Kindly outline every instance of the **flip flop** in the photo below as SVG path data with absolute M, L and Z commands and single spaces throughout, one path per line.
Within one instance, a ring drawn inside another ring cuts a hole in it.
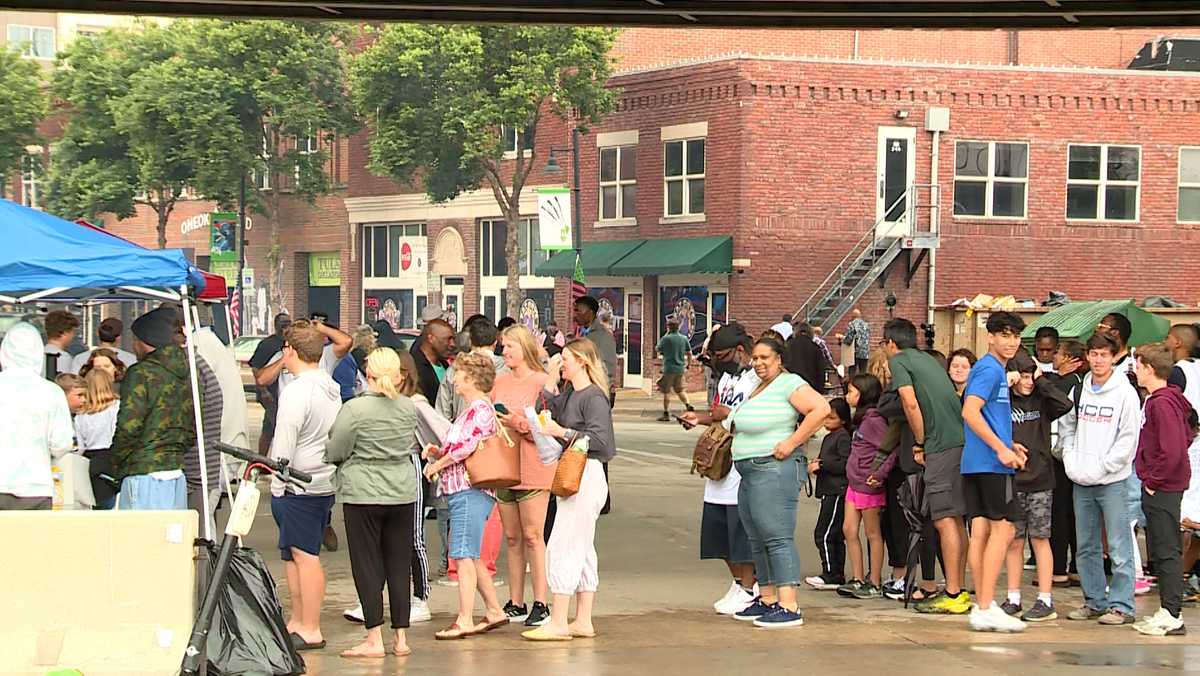
M 349 650 L 340 652 L 340 657 L 348 659 L 381 659 L 388 655 L 386 651 L 376 654 L 354 653 Z
M 475 629 L 473 633 L 481 634 L 490 632 L 501 627 L 510 624 L 510 619 L 506 617 L 495 622 L 486 623 L 486 619 L 484 625 Z
M 455 622 L 445 629 L 435 633 L 435 640 L 461 640 L 475 633 L 473 630 L 466 630 L 461 627 Z
M 542 627 L 523 632 L 521 635 L 524 639 L 537 642 L 555 642 L 570 641 L 574 639 L 571 635 L 562 635 L 552 634 L 548 632 Z
M 308 643 L 302 636 L 295 632 L 292 632 L 289 636 L 295 650 L 299 651 L 318 650 L 326 648 L 326 642 L 325 640 L 315 643 Z
M 411 647 L 407 647 L 402 651 L 396 650 L 394 647 L 391 653 L 398 657 L 406 657 L 411 655 L 412 651 Z

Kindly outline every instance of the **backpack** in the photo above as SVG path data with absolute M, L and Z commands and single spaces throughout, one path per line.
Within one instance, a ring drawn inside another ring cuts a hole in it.
M 712 423 L 705 431 L 698 440 L 693 451 L 691 474 L 697 474 L 714 481 L 720 481 L 728 475 L 732 467 L 732 434 L 719 423 Z

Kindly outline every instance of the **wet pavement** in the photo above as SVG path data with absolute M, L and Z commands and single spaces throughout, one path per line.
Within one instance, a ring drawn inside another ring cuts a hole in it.
M 435 585 L 430 603 L 435 619 L 410 628 L 411 657 L 370 660 L 344 660 L 337 653 L 361 641 L 362 627 L 343 620 L 341 610 L 357 604 L 346 549 L 321 555 L 329 580 L 322 627 L 330 646 L 324 651 L 304 653 L 311 674 L 553 674 L 595 675 L 620 674 L 752 674 L 778 672 L 860 674 L 864 676 L 958 674 L 1133 674 L 1200 672 L 1200 610 L 1185 608 L 1185 620 L 1195 628 L 1189 637 L 1145 638 L 1129 628 L 1059 620 L 1031 626 L 1020 635 L 976 634 L 968 630 L 966 617 L 920 616 L 890 600 L 860 601 L 805 589 L 798 596 L 806 617 L 804 627 L 770 632 L 714 614 L 710 605 L 729 585 L 723 564 L 697 559 L 702 480 L 688 474 L 688 459 L 696 433 L 685 433 L 675 425 L 650 422 L 634 400 L 621 408 L 617 421 L 617 444 L 623 451 L 611 466 L 613 513 L 600 519 L 597 534 L 601 581 L 596 604 L 597 639 L 539 645 L 521 640 L 518 626 L 506 627 L 485 636 L 450 642 L 434 642 L 433 632 L 451 622 L 457 598 L 455 589 Z M 270 562 L 286 610 L 288 594 L 274 546 L 276 530 L 264 499 L 256 529 L 247 539 Z M 805 576 L 820 571 L 811 536 L 819 503 L 802 497 L 796 538 Z M 1056 605 L 1063 616 L 1081 602 L 1078 589 L 1055 590 Z M 1157 595 L 1138 597 L 1138 616 L 1157 610 Z M 431 557 L 440 549 L 435 525 L 427 521 Z M 1027 605 L 1033 597 L 1029 571 L 1024 589 Z M 344 543 L 340 509 L 333 519 Z M 502 552 L 499 577 L 508 580 Z M 508 598 L 508 586 L 499 589 L 502 602 Z

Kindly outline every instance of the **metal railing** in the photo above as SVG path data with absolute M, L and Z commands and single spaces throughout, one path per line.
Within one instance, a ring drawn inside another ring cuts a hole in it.
M 827 288 L 833 280 L 842 280 L 848 272 L 848 265 L 858 263 L 869 247 L 873 248 L 878 240 L 877 234 L 881 225 L 893 223 L 910 223 L 910 214 L 915 214 L 916 206 L 910 198 L 916 195 L 916 185 L 911 185 L 884 210 L 884 215 L 875 221 L 871 226 L 850 249 L 844 258 L 838 263 L 821 283 L 815 287 L 813 292 L 792 318 L 793 323 L 803 316 L 806 322 L 810 319 L 809 314 L 812 303 L 832 291 L 833 287 Z M 902 201 L 906 207 L 905 212 L 895 221 L 886 221 L 887 217 Z

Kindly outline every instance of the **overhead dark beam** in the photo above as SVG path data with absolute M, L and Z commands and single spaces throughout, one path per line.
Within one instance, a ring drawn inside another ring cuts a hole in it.
M 841 2 L 790 0 L 521 0 L 454 2 L 447 0 L 358 1 L 322 0 L 188 0 L 169 2 L 154 0 L 0 0 L 0 8 L 174 16 L 281 17 L 383 21 L 526 23 L 561 23 L 671 26 L 820 27 L 951 27 L 984 29 L 1010 27 L 1176 27 L 1200 25 L 1200 2 L 1177 0 L 1035 0 L 855 1 Z

